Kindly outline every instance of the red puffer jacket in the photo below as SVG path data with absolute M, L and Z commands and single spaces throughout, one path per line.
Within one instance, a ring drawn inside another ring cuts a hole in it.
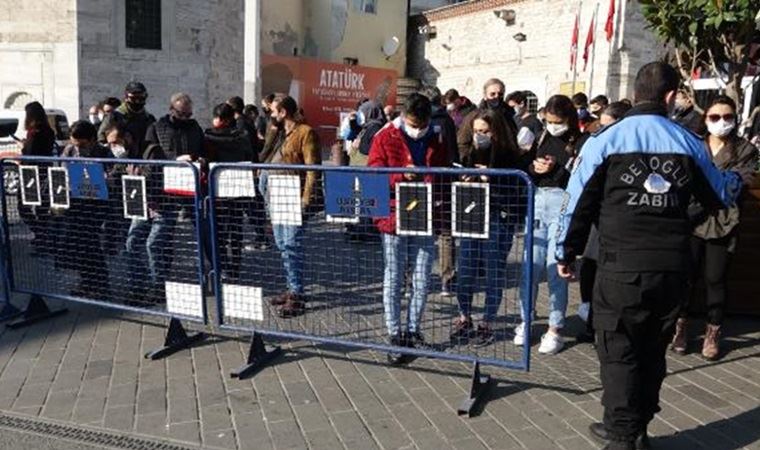
M 400 127 L 402 122 L 400 118 L 388 124 L 374 136 L 368 159 L 368 167 L 408 167 L 414 164 L 410 150 Z M 448 160 L 447 151 L 439 132 L 436 131 L 430 139 L 426 153 L 425 162 L 426 167 L 449 167 L 451 162 Z M 396 234 L 396 201 L 392 199 L 390 205 L 390 216 L 383 218 L 376 218 L 374 222 L 381 233 Z M 439 216 L 441 211 L 436 211 L 436 204 L 440 208 L 441 203 L 439 197 L 444 190 L 442 177 L 435 177 L 431 175 L 424 175 L 424 182 L 434 183 L 434 216 Z M 391 193 L 395 192 L 396 183 L 405 181 L 402 173 L 389 174 Z

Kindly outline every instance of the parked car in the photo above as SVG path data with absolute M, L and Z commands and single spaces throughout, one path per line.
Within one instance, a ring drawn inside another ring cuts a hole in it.
M 22 110 L 0 110 L 0 144 L 0 158 L 20 156 L 22 143 L 26 136 L 26 131 L 23 125 L 26 113 Z M 59 109 L 46 108 L 48 121 L 56 136 L 56 147 L 54 154 L 59 155 L 69 139 L 69 124 L 65 112 Z M 19 182 L 18 171 L 13 167 L 6 166 L 3 171 L 5 190 L 7 194 L 14 195 L 18 192 Z

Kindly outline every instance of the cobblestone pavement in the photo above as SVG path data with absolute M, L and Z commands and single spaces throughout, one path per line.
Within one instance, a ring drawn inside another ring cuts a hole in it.
M 164 441 L 174 448 L 362 448 L 478 449 L 482 448 L 577 449 L 599 448 L 587 438 L 587 426 L 601 415 L 598 367 L 592 346 L 570 342 L 567 349 L 553 358 L 534 353 L 531 373 L 483 368 L 499 381 L 477 417 L 459 418 L 455 410 L 469 389 L 469 367 L 463 364 L 419 359 L 404 369 L 387 367 L 384 354 L 296 342 L 284 343 L 285 355 L 250 380 L 231 379 L 228 372 L 242 363 L 247 351 L 246 338 L 212 337 L 203 344 L 160 361 L 145 360 L 142 353 L 162 344 L 164 332 L 160 321 L 116 314 L 91 308 L 74 307 L 69 314 L 19 330 L 0 330 L 0 429 L 9 430 L 20 427 L 6 417 L 32 418 L 41 424 L 32 430 L 42 437 L 81 425 L 102 432 L 98 441 L 87 432 L 68 436 L 85 445 L 137 448 L 152 440 Z M 728 352 L 723 360 L 710 364 L 694 354 L 669 357 L 669 375 L 662 390 L 663 410 L 650 427 L 655 449 L 760 449 L 760 320 L 729 318 L 725 342 Z M 44 448 L 72 448 L 70 441 L 60 441 L 60 447 L 46 439 Z M 0 444 L 14 449 L 23 438 L 1 439 Z M 142 444 L 118 440 L 119 435 L 146 440 Z M 569 333 L 580 326 L 577 319 L 572 319 Z M 16 437 L 18 430 L 2 434 Z

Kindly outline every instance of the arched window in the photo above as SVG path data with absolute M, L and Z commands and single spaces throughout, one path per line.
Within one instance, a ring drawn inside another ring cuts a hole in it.
M 8 96 L 4 103 L 4 109 L 19 110 L 24 110 L 25 105 L 36 100 L 32 95 L 27 92 L 22 91 L 18 91 L 13 93 Z

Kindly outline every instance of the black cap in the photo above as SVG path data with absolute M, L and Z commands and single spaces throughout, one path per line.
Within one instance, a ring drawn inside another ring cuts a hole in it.
M 126 85 L 125 90 L 126 94 L 144 94 L 148 92 L 144 84 L 140 82 L 132 81 Z

